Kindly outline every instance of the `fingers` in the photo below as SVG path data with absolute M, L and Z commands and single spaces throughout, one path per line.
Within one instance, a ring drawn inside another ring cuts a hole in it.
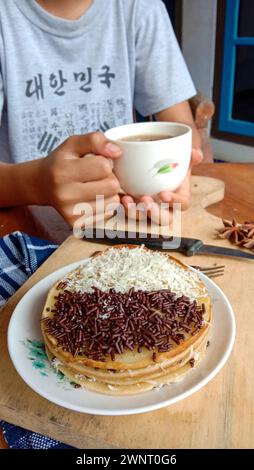
M 71 179 L 75 181 L 85 182 L 101 180 L 107 178 L 112 172 L 113 165 L 111 159 L 118 158 L 121 154 L 120 148 L 106 139 L 102 133 L 97 132 L 81 136 L 73 136 L 68 139 L 56 150 L 55 154 L 57 158 L 57 163 L 59 163 L 59 159 L 64 159 L 65 166 L 62 170 L 68 175 L 68 179 Z M 62 160 L 60 165 L 63 165 Z M 61 171 L 58 168 L 58 173 Z
M 144 204 L 146 208 L 148 211 L 152 209 L 152 206 L 154 202 L 154 199 L 152 197 L 148 196 L 143 196 L 139 198 L 139 201 Z
M 125 195 L 121 197 L 121 201 L 124 206 L 126 206 L 131 203 L 134 203 L 134 199 L 130 196 L 129 195 Z
M 112 173 L 112 169 L 113 165 L 111 160 L 102 156 L 90 156 L 92 157 L 87 157 L 76 159 L 70 162 L 68 166 L 69 166 L 69 175 L 74 181 L 85 182 L 93 181 L 102 180 L 109 177 Z
M 170 192 L 161 192 L 159 196 L 159 200 L 162 202 L 168 203 L 171 208 L 173 207 L 173 204 L 177 204 L 175 203 L 181 204 L 181 210 L 183 210 L 183 211 L 188 209 L 190 205 L 190 197 L 189 193 L 185 194 L 186 193 L 174 192 L 176 193 Z
M 158 204 L 154 202 L 151 211 L 149 212 L 149 216 L 152 222 L 158 225 L 163 226 L 170 226 L 172 222 L 173 217 L 172 215 L 172 210 L 168 209 L 170 208 L 164 209 Z
M 144 203 L 140 202 L 142 201 L 136 203 L 132 197 L 128 195 L 126 195 L 121 198 L 121 202 L 123 205 L 125 209 L 126 216 L 131 219 L 138 220 L 144 220 L 148 217 L 147 208 Z
M 189 208 L 190 204 L 191 196 L 190 171 L 189 171 L 186 177 L 181 185 L 175 192 L 169 191 L 165 191 L 161 192 L 158 196 L 158 201 L 168 203 L 171 208 L 173 207 L 173 204 L 177 204 L 175 203 L 181 204 L 181 210 L 185 210 Z
M 154 201 L 152 197 L 146 196 L 144 196 L 140 198 L 140 202 L 144 203 L 147 209 L 147 213 L 152 222 L 158 225 L 165 226 L 170 226 L 172 222 L 172 212 L 169 208 L 169 205 L 165 203 L 163 204 L 158 203 Z
M 120 192 L 120 185 L 117 179 L 113 173 L 104 179 L 94 182 L 88 182 L 84 184 L 79 183 L 80 191 L 83 195 L 83 200 L 90 201 L 95 200 L 97 195 L 102 195 L 106 198 L 116 195 Z
M 87 154 L 91 153 L 97 155 L 101 155 L 105 157 L 112 158 L 116 158 L 120 157 L 122 152 L 120 148 L 115 144 L 111 142 L 105 137 L 103 133 L 99 132 L 96 132 L 83 135 L 76 135 L 69 138 L 58 148 L 62 154 L 68 158 L 68 155 L 72 155 L 75 157 L 81 157 Z
M 115 196 L 107 198 L 101 201 L 81 202 L 77 204 L 67 204 L 60 209 L 59 211 L 70 225 L 74 226 L 74 223 L 77 229 L 83 226 L 95 226 L 97 222 L 106 221 L 114 215 L 114 212 L 120 204 L 120 200 L 119 196 L 115 195 Z
M 83 183 L 79 182 L 70 182 L 58 188 L 54 198 L 54 202 L 59 206 L 62 205 L 78 203 L 85 201 L 89 202 L 96 200 L 96 196 L 103 196 L 106 198 L 118 195 L 120 189 L 120 185 L 118 181 L 112 173 L 110 176 L 100 181 Z
M 192 151 L 191 162 L 191 166 L 193 166 L 197 165 L 201 163 L 204 157 L 202 150 L 200 149 L 193 148 Z
M 121 199 L 121 203 L 124 205 L 127 217 L 138 220 L 145 220 L 146 218 L 150 218 L 152 222 L 158 225 L 165 226 L 171 225 L 172 221 L 172 212 L 167 205 L 164 209 L 162 204 L 158 204 L 149 196 L 145 196 L 141 197 L 138 201 L 134 202 L 133 198 L 129 196 L 123 196 Z

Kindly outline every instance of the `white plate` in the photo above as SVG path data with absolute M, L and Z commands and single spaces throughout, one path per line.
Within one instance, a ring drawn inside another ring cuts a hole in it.
M 212 339 L 206 355 L 199 367 L 190 371 L 183 381 L 141 394 L 124 397 L 109 396 L 73 387 L 68 380 L 56 373 L 47 360 L 40 345 L 42 338 L 40 330 L 40 317 L 49 290 L 54 283 L 68 272 L 74 269 L 81 264 L 85 264 L 85 260 L 64 267 L 41 280 L 26 293 L 16 307 L 11 318 L 8 331 L 8 346 L 11 359 L 17 371 L 24 381 L 37 393 L 52 402 L 69 409 L 99 415 L 126 415 L 146 412 L 170 405 L 191 395 L 209 382 L 225 364 L 232 350 L 235 338 L 235 321 L 233 311 L 227 298 L 218 286 L 204 275 L 199 273 L 202 280 L 206 285 L 212 300 L 213 316 Z

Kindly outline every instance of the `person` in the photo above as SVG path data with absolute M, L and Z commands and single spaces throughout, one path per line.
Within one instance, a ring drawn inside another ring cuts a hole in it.
M 120 186 L 112 170 L 109 159 L 120 158 L 121 150 L 105 138 L 103 132 L 112 127 L 133 122 L 133 111 L 137 110 L 143 116 L 154 115 L 157 120 L 182 122 L 190 125 L 193 130 L 192 164 L 198 163 L 202 158 L 199 136 L 194 124 L 188 101 L 196 92 L 178 45 L 165 7 L 161 0 L 108 0 L 11 0 L 0 0 L 0 114 L 1 118 L 0 135 L 0 207 L 27 205 L 52 205 L 72 225 L 76 219 L 72 212 L 75 204 L 89 201 L 95 211 L 95 197 L 99 194 L 105 196 L 105 213 L 109 203 L 119 201 Z M 160 201 L 169 203 L 169 209 L 174 202 L 181 202 L 183 210 L 188 206 L 190 195 L 190 172 L 183 184 L 175 193 L 163 192 L 155 200 L 145 195 L 139 200 L 146 205 L 148 211 Z M 127 210 L 133 200 L 131 195 L 125 195 L 121 200 Z M 95 154 L 90 158 L 80 158 L 88 153 Z
M 135 109 L 143 116 L 154 115 L 157 120 L 182 122 L 190 125 L 193 130 L 192 164 L 201 161 L 200 139 L 194 124 L 188 101 L 196 92 L 178 45 L 165 7 L 161 0 L 0 0 L 0 207 L 27 205 L 51 205 L 72 225 L 75 220 L 73 209 L 78 202 L 90 202 L 95 211 L 95 199 L 98 194 L 105 196 L 105 212 L 111 202 L 119 202 L 120 185 L 114 174 L 109 160 L 121 157 L 121 150 L 106 139 L 103 133 L 110 128 L 133 122 Z M 190 195 L 190 180 L 188 175 L 181 187 L 175 193 L 163 192 L 154 200 L 145 195 L 140 199 L 150 210 L 151 204 L 158 210 L 160 201 L 169 203 L 169 216 L 173 202 L 181 202 L 183 210 L 188 206 Z M 32 434 L 31 442 L 46 448 L 57 445 L 46 438 Z M 127 211 L 132 199 L 131 195 L 121 197 Z M 89 158 L 81 158 L 89 153 L 94 155 Z M 22 446 L 27 437 L 21 436 Z

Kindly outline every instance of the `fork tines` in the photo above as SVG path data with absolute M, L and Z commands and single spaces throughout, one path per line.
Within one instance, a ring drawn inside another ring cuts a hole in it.
M 191 266 L 201 272 L 202 272 L 206 275 L 211 278 L 214 277 L 221 276 L 223 275 L 225 270 L 225 266 L 223 265 L 219 266 L 205 267 L 195 266 Z

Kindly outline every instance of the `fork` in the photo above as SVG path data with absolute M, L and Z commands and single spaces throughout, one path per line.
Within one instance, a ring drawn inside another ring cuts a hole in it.
M 223 265 L 219 266 L 205 267 L 201 267 L 196 265 L 192 265 L 191 267 L 205 274 L 207 277 L 212 278 L 213 278 L 224 275 L 225 270 L 225 266 Z

